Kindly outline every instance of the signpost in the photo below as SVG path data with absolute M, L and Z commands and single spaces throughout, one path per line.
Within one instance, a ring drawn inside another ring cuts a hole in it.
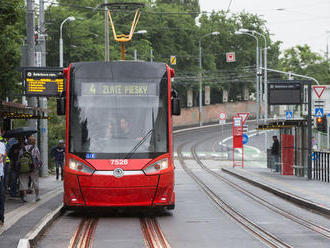
M 27 96 L 42 96 L 46 97 L 59 96 L 63 92 L 64 88 L 64 84 L 63 69 L 61 68 L 34 67 L 32 68 L 25 68 L 23 76 L 24 76 L 25 94 Z
M 323 117 L 324 113 L 324 109 L 322 108 L 315 108 L 315 117 Z
M 243 144 L 243 145 L 248 143 L 249 140 L 248 135 L 249 134 L 243 133 L 243 137 L 242 135 L 243 142 L 242 140 Z
M 244 125 L 247 120 L 250 113 L 248 112 L 244 112 L 246 113 L 237 113 L 237 116 L 242 118 L 243 123 Z
M 287 111 L 286 114 L 286 119 L 289 120 L 293 118 L 293 112 L 291 111 Z
M 172 65 L 176 65 L 176 56 L 171 56 L 170 59 L 170 64 Z
M 234 117 L 233 117 L 232 121 L 233 133 L 233 167 L 237 166 L 241 166 L 243 169 L 243 121 L 241 117 L 236 117 L 238 116 Z M 235 151 L 237 150 L 241 150 L 242 158 L 242 160 L 240 161 L 235 161 Z
M 236 62 L 235 56 L 235 52 L 227 52 L 226 55 L 226 62 L 228 63 L 232 62 Z
M 314 91 L 318 98 L 321 98 L 322 95 L 326 87 L 327 86 L 313 86 Z

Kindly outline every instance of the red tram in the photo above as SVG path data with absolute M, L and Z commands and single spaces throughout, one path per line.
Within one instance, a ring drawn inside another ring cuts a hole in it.
M 180 115 L 180 104 L 178 96 L 171 88 L 171 78 L 174 74 L 173 70 L 163 63 L 124 61 L 116 62 L 92 62 L 72 63 L 64 72 L 67 80 L 66 91 L 58 101 L 58 112 L 66 115 L 66 157 L 64 169 L 64 205 L 68 207 L 82 207 L 86 206 L 101 207 L 140 206 L 161 207 L 174 210 L 175 203 L 174 180 L 174 170 L 172 144 L 172 115 Z

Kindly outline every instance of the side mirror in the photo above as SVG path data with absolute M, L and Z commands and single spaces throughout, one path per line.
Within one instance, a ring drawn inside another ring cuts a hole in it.
M 180 98 L 172 98 L 171 102 L 172 108 L 172 115 L 180 115 L 181 113 Z
M 60 115 L 65 115 L 66 113 L 66 98 L 62 97 L 61 97 L 57 99 L 57 114 Z

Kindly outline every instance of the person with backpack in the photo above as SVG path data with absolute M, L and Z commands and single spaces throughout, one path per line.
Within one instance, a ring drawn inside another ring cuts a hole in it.
M 33 171 L 34 167 L 32 154 L 33 146 L 29 146 L 24 144 L 24 137 L 22 140 L 20 136 L 19 142 L 20 144 L 20 148 L 18 156 L 17 164 L 19 169 L 18 168 L 19 174 L 19 179 L 20 183 L 19 187 L 21 192 L 21 198 L 23 202 L 26 202 L 26 196 L 28 188 L 29 178 L 31 175 L 32 170 Z
M 41 156 L 40 157 L 40 152 L 36 144 L 36 139 L 34 136 L 30 136 L 28 139 L 28 145 L 26 146 L 26 150 L 31 151 L 32 161 L 32 167 L 30 170 L 29 174 L 35 193 L 35 201 L 39 201 L 40 200 L 39 193 L 39 172 L 42 165 Z

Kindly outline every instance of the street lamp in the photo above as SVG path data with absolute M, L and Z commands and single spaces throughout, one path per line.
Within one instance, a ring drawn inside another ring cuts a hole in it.
M 76 20 L 74 16 L 70 16 L 68 17 L 61 23 L 60 28 L 60 32 L 59 49 L 59 66 L 62 67 L 63 67 L 63 43 L 62 32 L 63 24 L 68 21 L 74 21 Z
M 218 35 L 221 33 L 216 31 L 205 35 L 201 37 L 200 36 L 199 43 L 199 70 L 200 68 L 199 77 L 200 81 L 199 90 L 199 118 L 200 126 L 204 125 L 203 124 L 202 119 L 202 53 L 201 40 L 206 37 L 212 35 Z
M 259 68 L 259 43 L 258 38 L 254 35 L 250 33 L 249 33 L 247 29 L 240 29 L 240 30 L 235 32 L 235 35 L 242 35 L 244 34 L 252 37 L 255 38 L 256 42 L 256 92 L 257 110 L 257 123 L 259 123 L 259 112 L 260 106 L 259 81 L 259 74 L 258 76 Z
M 327 36 L 326 41 L 326 58 L 328 62 L 329 56 L 329 43 L 328 45 L 330 35 L 330 31 L 328 31 L 330 30 L 326 31 Z
M 134 32 L 134 34 L 146 34 L 147 32 L 147 30 L 141 30 Z M 136 62 L 137 58 L 137 51 L 138 50 L 134 49 L 134 59 Z
M 268 118 L 268 102 L 267 97 L 268 99 L 267 76 L 267 45 L 266 36 L 263 34 L 254 30 L 241 29 L 238 31 L 240 31 L 247 34 L 250 33 L 252 33 L 252 35 L 256 35 L 255 34 L 263 37 L 264 41 L 264 95 L 265 93 L 264 100 L 265 107 L 264 118 L 264 123 L 266 123 Z M 268 138 L 267 136 L 267 132 L 265 132 L 265 145 L 267 148 L 267 142 Z

